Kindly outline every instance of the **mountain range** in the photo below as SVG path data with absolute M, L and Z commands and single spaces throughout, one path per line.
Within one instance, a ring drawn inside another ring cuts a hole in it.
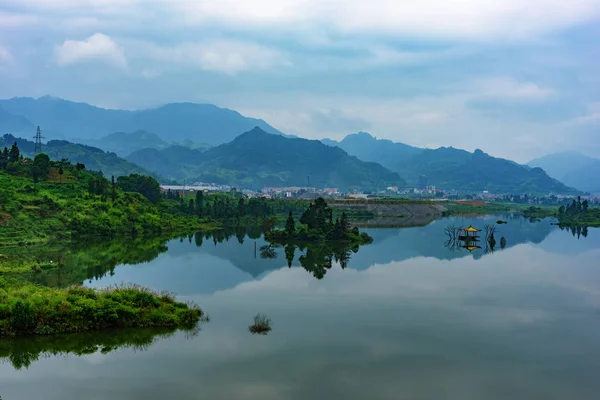
M 577 152 L 561 152 L 534 159 L 527 164 L 532 167 L 539 167 L 545 170 L 551 176 L 568 185 L 583 191 L 595 194 L 600 194 L 600 159 L 592 158 Z
M 134 173 L 153 176 L 160 179 L 160 176 L 131 162 L 121 158 L 115 154 L 110 152 L 106 152 L 98 148 L 80 144 L 73 143 L 62 140 L 52 140 L 43 145 L 43 152 L 47 154 L 53 160 L 60 160 L 65 158 L 74 163 L 79 162 L 85 164 L 88 170 L 102 171 L 104 175 L 108 177 L 113 176 L 117 177 Z M 0 136 L 0 150 L 7 146 L 9 148 L 16 142 L 22 154 L 26 156 L 33 157 L 34 153 L 35 143 L 29 140 L 15 137 L 9 134 L 5 134 L 4 136 Z
M 199 181 L 221 183 L 257 188 L 264 186 L 306 186 L 308 182 L 311 186 L 322 187 L 334 187 L 342 189 L 360 188 L 369 190 L 378 189 L 391 185 L 401 185 L 405 183 L 399 175 L 374 162 L 366 162 L 349 155 L 340 148 L 327 146 L 319 141 L 287 137 L 267 133 L 259 127 L 255 128 L 237 137 L 231 142 L 204 151 L 178 147 L 171 147 L 163 150 L 147 149 L 130 154 L 129 160 L 167 177 L 178 179 L 186 178 Z
M 472 153 L 464 150 L 447 147 L 432 149 L 419 148 L 376 138 L 365 132 L 347 135 L 342 141 L 338 142 L 327 139 L 323 141 L 328 145 L 339 147 L 362 160 L 378 162 L 389 169 L 400 174 L 412 188 L 418 185 L 420 175 L 426 175 L 428 184 L 444 189 L 452 189 L 468 191 L 479 191 L 486 190 L 497 193 L 573 193 L 577 191 L 546 174 L 544 170 L 521 165 L 509 160 L 493 157 L 478 149 Z
M 189 140 L 196 143 L 205 143 L 211 145 L 217 145 L 229 142 L 241 133 L 250 130 L 256 125 L 268 133 L 282 134 L 263 120 L 246 117 L 235 111 L 209 104 L 177 103 L 167 104 L 156 108 L 133 111 L 104 109 L 84 103 L 78 103 L 49 96 L 45 96 L 37 99 L 22 97 L 0 100 L 0 107 L 4 110 L 0 117 L 0 127 L 5 132 L 24 134 L 31 136 L 35 135 L 35 126 L 41 126 L 46 136 L 83 142 L 100 138 L 115 132 L 133 132 L 141 130 L 152 132 L 161 138 L 179 142 Z
M 243 116 L 237 112 L 208 104 L 174 103 L 151 109 L 134 111 L 105 109 L 82 103 L 45 96 L 40 98 L 14 98 L 0 101 L 0 132 L 11 132 L 16 136 L 31 138 L 35 135 L 35 126 L 40 125 L 46 138 L 69 138 L 70 142 L 84 143 L 88 146 L 70 148 L 71 159 L 85 155 L 86 163 L 104 170 L 110 166 L 96 158 L 89 158 L 90 148 L 100 148 L 109 152 L 106 157 L 126 157 L 130 162 L 126 168 L 122 160 L 114 159 L 117 173 L 134 169 L 132 162 L 163 176 L 179 180 L 199 180 L 240 185 L 304 186 L 309 178 L 312 186 L 348 188 L 380 188 L 388 183 L 400 186 L 416 187 L 421 175 L 426 175 L 430 184 L 442 189 L 512 193 L 573 193 L 577 192 L 559 181 L 555 177 L 583 190 L 597 191 L 597 163 L 588 160 L 581 169 L 571 168 L 576 163 L 563 163 L 554 171 L 552 162 L 524 166 L 509 160 L 493 157 L 479 150 L 472 153 L 450 147 L 426 149 L 376 138 L 364 132 L 349 135 L 339 142 L 327 139 L 317 142 L 287 136 L 263 121 Z M 552 172 L 550 177 L 539 166 Z

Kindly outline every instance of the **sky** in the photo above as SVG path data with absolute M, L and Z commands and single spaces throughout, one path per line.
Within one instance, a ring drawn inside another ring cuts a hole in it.
M 0 98 L 50 95 L 109 108 L 138 109 L 185 101 L 216 104 L 266 121 L 285 133 L 312 139 L 325 138 L 340 139 L 352 132 L 367 131 L 374 136 L 423 147 L 451 146 L 471 150 L 478 148 L 490 154 L 523 162 L 548 153 L 573 149 L 600 158 L 600 0 L 395 0 L 193 0 L 1 0 L 0 5 Z

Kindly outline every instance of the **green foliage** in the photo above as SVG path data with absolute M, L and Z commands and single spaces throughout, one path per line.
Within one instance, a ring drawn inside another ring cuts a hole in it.
M 347 215 L 342 213 L 341 219 L 337 218 L 334 224 L 333 219 L 333 213 L 331 208 L 327 204 L 323 198 L 318 198 L 305 210 L 300 218 L 300 222 L 305 226 L 300 229 L 296 228 L 292 213 L 289 212 L 285 230 L 267 231 L 265 235 L 266 240 L 272 243 L 284 244 L 289 243 L 314 243 L 326 241 L 354 243 L 370 243 L 372 240 L 368 234 L 359 232 L 358 228 L 351 228 Z
M 108 175 L 121 176 L 136 173 L 136 174 L 153 175 L 149 171 L 131 162 L 119 157 L 115 153 L 105 152 L 98 148 L 69 142 L 62 140 L 52 140 L 43 146 L 44 153 L 48 155 L 51 160 L 58 161 L 64 158 L 80 164 L 89 170 L 102 171 Z M 16 141 L 21 154 L 25 157 L 34 157 L 35 142 L 24 139 L 18 139 L 11 135 L 7 134 L 0 138 L 0 149 L 3 146 L 9 146 Z M 2 162 L 0 157 L 0 167 Z
M 0 170 L 0 246 L 26 244 L 46 241 L 52 238 L 65 238 L 83 235 L 100 235 L 107 236 L 127 234 L 152 234 L 184 229 L 198 229 L 207 223 L 188 217 L 179 210 L 170 208 L 168 202 L 152 203 L 139 193 L 124 192 L 117 187 L 110 187 L 110 182 L 98 174 L 82 170 L 77 172 L 76 166 L 65 163 L 63 183 L 41 180 L 36 186 L 30 177 L 33 165 L 19 163 L 21 168 L 12 176 Z M 113 201 L 108 202 L 109 195 Z
M 581 201 L 580 196 L 578 199 L 573 201 L 568 205 L 559 207 L 558 214 L 559 223 L 564 226 L 600 226 L 600 208 L 596 207 L 590 208 L 588 200 Z
M 173 297 L 165 293 L 159 293 L 136 286 L 123 286 L 100 290 L 81 287 L 72 287 L 68 289 L 53 289 L 27 284 L 19 287 L 10 287 L 0 298 L 0 336 L 44 335 L 63 333 L 81 332 L 111 328 L 164 326 L 169 327 L 193 327 L 200 319 L 202 312 L 197 306 L 175 302 Z
M 118 177 L 117 182 L 117 186 L 122 190 L 126 192 L 134 192 L 142 194 L 152 202 L 157 204 L 160 200 L 161 196 L 159 183 L 153 178 L 149 176 L 144 176 L 136 174 L 130 174 L 132 175 Z

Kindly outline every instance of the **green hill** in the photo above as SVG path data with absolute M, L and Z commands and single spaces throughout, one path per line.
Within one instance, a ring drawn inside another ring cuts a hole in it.
M 407 180 L 408 186 L 417 187 L 420 175 L 427 175 L 429 184 L 445 190 L 480 191 L 486 190 L 496 193 L 528 193 L 545 194 L 550 192 L 557 193 L 573 193 L 577 191 L 550 177 L 540 168 L 530 168 L 506 159 L 492 157 L 478 149 L 474 153 L 450 147 L 443 147 L 436 149 L 424 149 L 385 140 L 377 139 L 367 133 L 361 133 L 349 135 L 338 143 L 325 138 L 324 143 L 342 148 L 350 154 L 367 161 L 376 161 L 393 171 L 397 172 Z
M 268 133 L 257 127 L 241 135 L 229 143 L 212 148 L 206 151 L 175 149 L 156 150 L 148 149 L 133 154 L 128 158 L 153 171 L 175 179 L 189 178 L 194 180 L 252 187 L 273 186 L 306 186 L 308 178 L 311 186 L 322 188 L 326 187 L 375 189 L 405 183 L 399 175 L 375 163 L 362 161 L 338 148 L 327 146 L 319 141 L 285 137 Z
M 65 158 L 74 163 L 79 162 L 85 164 L 88 170 L 101 171 L 104 175 L 109 177 L 114 175 L 115 177 L 132 174 L 152 175 L 157 176 L 147 170 L 131 162 L 119 157 L 115 153 L 105 152 L 98 148 L 93 147 L 61 140 L 53 140 L 43 145 L 43 152 L 47 154 L 53 160 L 60 160 Z M 32 157 L 34 152 L 34 142 L 26 139 L 16 138 L 12 135 L 6 134 L 0 138 L 0 150 L 7 146 L 9 149 L 16 140 L 19 148 L 25 156 Z

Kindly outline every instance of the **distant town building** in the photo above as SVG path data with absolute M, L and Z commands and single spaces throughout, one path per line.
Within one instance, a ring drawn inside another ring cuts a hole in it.
M 426 190 L 428 185 L 428 179 L 426 175 L 420 175 L 419 178 L 419 183 L 418 188 L 421 190 Z

